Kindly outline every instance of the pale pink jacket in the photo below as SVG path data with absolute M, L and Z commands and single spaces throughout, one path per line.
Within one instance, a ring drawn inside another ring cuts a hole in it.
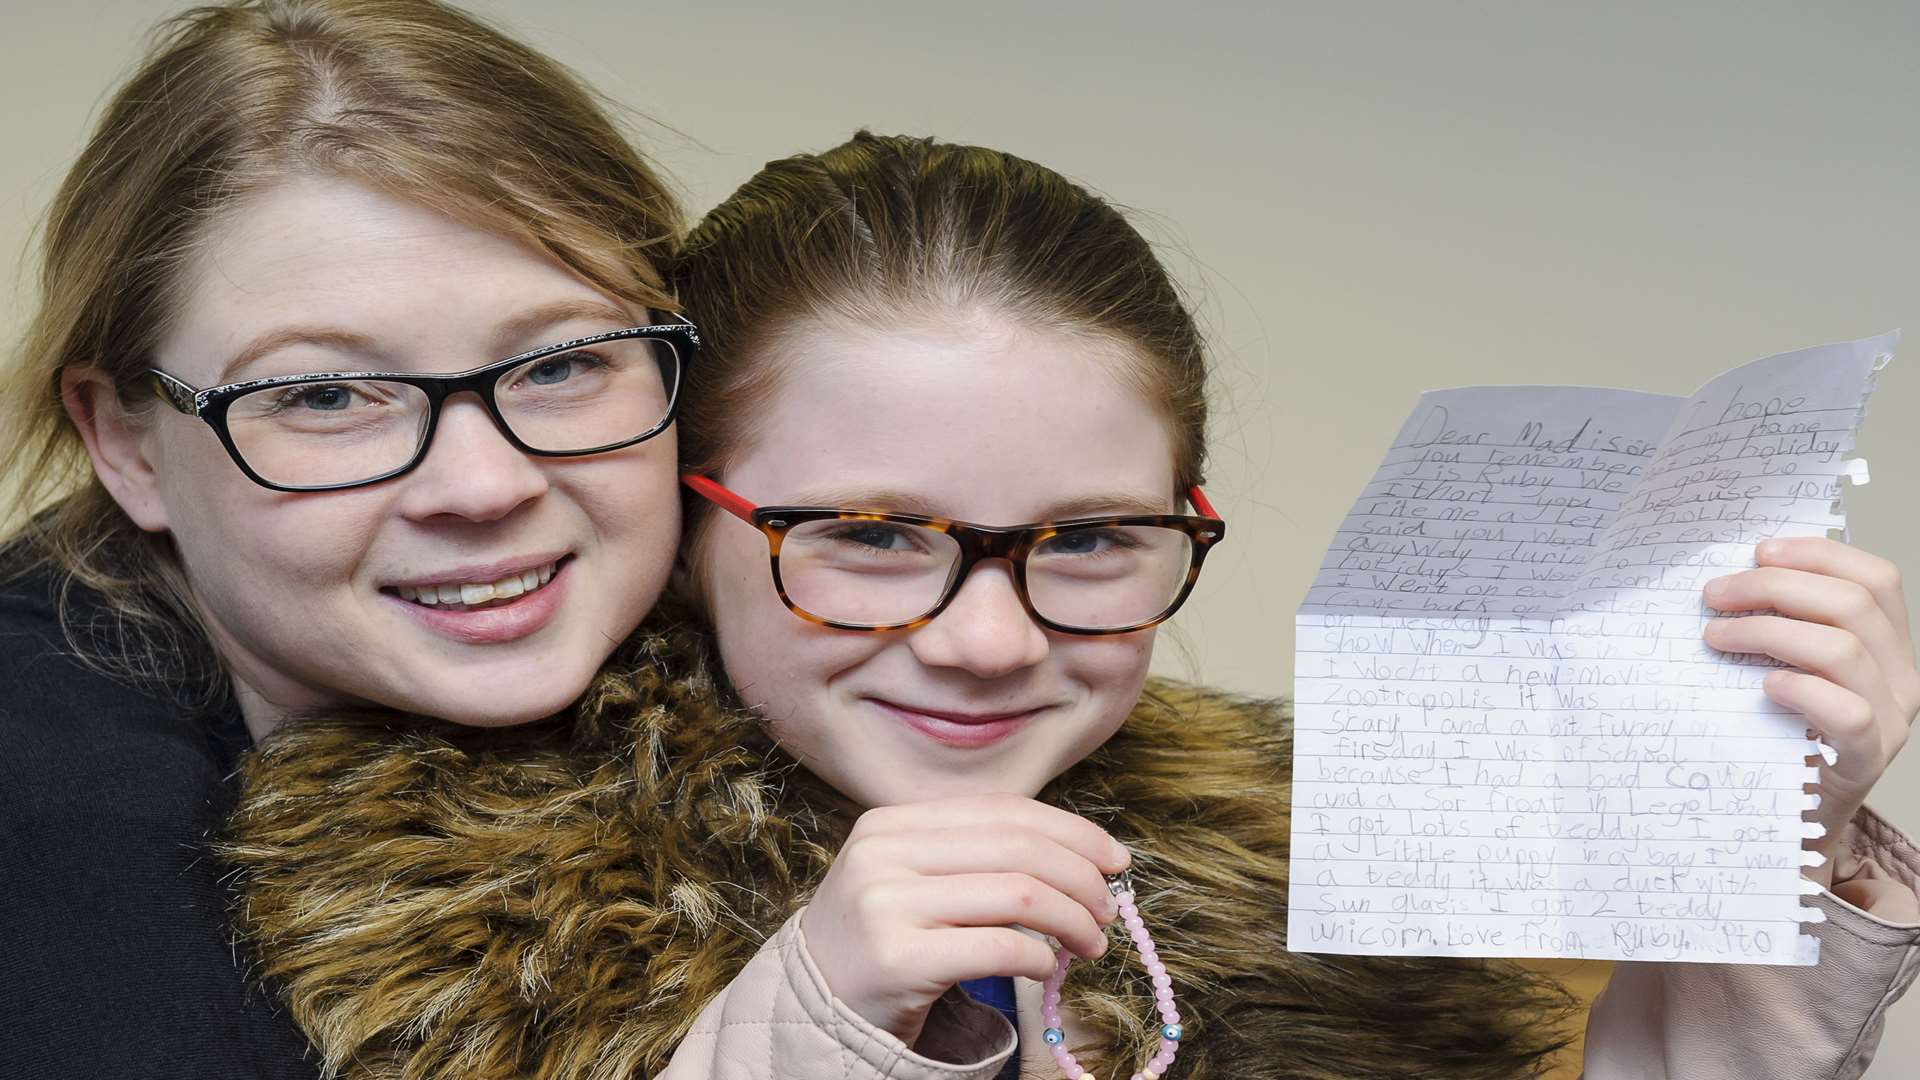
M 1850 1080 L 1864 1073 L 1877 1046 L 1886 1010 L 1920 974 L 1920 918 L 1913 915 L 1920 884 L 1920 852 L 1909 838 L 1865 810 L 1850 829 L 1853 851 L 1836 864 L 1835 880 L 1862 884 L 1872 910 L 1899 914 L 1903 921 L 1890 921 L 1824 891 L 1814 901 L 1827 918 L 1809 929 L 1822 940 L 1819 965 L 1811 968 L 1666 963 L 1620 963 L 1589 1015 L 1584 1066 L 1587 1080 Z M 1000 1014 L 954 990 L 938 1003 L 915 1049 L 857 1016 L 832 996 L 807 950 L 797 913 L 771 938 L 734 981 L 702 1011 L 661 1080 L 991 1080 L 1015 1048 L 1015 1032 Z M 1051 1076 L 1057 1072 L 1040 1039 L 1038 984 L 1019 979 L 1023 1076 Z

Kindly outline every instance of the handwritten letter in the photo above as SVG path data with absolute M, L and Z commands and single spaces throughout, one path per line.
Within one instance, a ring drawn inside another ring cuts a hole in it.
M 1701 642 L 1706 581 L 1753 565 L 1753 545 L 1771 536 L 1824 535 L 1841 528 L 1841 479 L 1865 483 L 1865 463 L 1847 458 L 1874 371 L 1890 357 L 1894 335 L 1756 360 L 1714 380 L 1692 398 L 1591 388 L 1481 387 L 1425 393 L 1339 529 L 1297 619 L 1296 730 L 1288 943 L 1295 951 L 1405 955 L 1537 956 L 1812 965 L 1818 944 L 1799 927 L 1821 913 L 1802 904 L 1817 825 L 1803 820 L 1817 772 L 1804 719 L 1768 702 L 1758 689 L 1773 660 L 1716 653 Z

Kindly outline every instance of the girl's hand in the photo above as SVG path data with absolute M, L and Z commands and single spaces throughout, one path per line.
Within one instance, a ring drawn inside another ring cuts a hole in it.
M 1756 568 L 1716 579 L 1705 586 L 1706 603 L 1717 610 L 1734 612 L 1770 608 L 1781 614 L 1713 620 L 1706 625 L 1704 641 L 1713 648 L 1728 652 L 1765 654 L 1801 669 L 1772 671 L 1762 686 L 1767 698 L 1805 715 L 1811 727 L 1837 752 L 1836 760 L 1820 768 L 1821 803 L 1816 817 L 1828 830 L 1813 846 L 1827 856 L 1826 864 L 1806 871 L 1808 877 L 1831 888 L 1836 856 L 1847 856 L 1846 831 L 1851 820 L 1905 742 L 1920 706 L 1920 682 L 1899 571 L 1891 562 L 1828 538 L 1796 538 L 1767 540 L 1756 548 Z
M 1096 957 L 1107 947 L 1102 926 L 1118 913 L 1102 874 L 1120 872 L 1130 861 L 1124 848 L 1092 822 L 1033 800 L 1007 794 L 939 800 L 871 810 L 861 816 L 801 919 L 809 951 L 835 997 L 866 1019 L 913 1046 L 936 999 L 959 981 L 981 977 L 1023 975 L 1040 981 L 1050 975 L 1056 962 L 1049 944 L 1010 928 L 1015 924 L 1055 937 L 1077 956 Z

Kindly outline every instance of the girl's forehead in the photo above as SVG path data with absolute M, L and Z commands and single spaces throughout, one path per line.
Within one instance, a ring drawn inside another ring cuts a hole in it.
M 1082 498 L 1090 491 L 1143 493 L 1172 500 L 1173 440 L 1161 404 L 1147 400 L 1127 367 L 1140 361 L 1107 339 L 1015 324 L 970 321 L 946 327 L 915 324 L 896 330 L 811 326 L 785 341 L 781 387 L 755 422 L 755 441 L 728 472 L 764 503 L 818 490 L 914 493 L 949 514 L 983 522 L 1033 521 L 1048 508 Z
M 889 329 L 836 323 L 808 323 L 794 329 L 783 341 L 786 382 L 792 397 L 814 399 L 817 408 L 835 404 L 881 424 L 916 409 L 947 416 L 986 415 L 1009 422 L 1050 418 L 1055 424 L 1099 424 L 1100 413 L 1131 406 L 1152 411 L 1162 404 L 1145 399 L 1132 375 L 1144 361 L 1138 352 L 1108 336 L 1078 333 L 1011 320 L 958 314 L 946 319 L 923 317 Z

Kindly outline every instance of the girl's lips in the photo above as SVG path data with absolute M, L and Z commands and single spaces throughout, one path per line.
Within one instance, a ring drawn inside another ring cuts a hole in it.
M 1035 709 L 1014 713 L 992 714 L 973 714 L 923 710 L 881 699 L 869 699 L 885 713 L 940 743 L 961 748 L 978 748 L 994 744 L 1014 734 L 1041 710 Z
M 389 602 L 397 605 L 408 615 L 431 632 L 465 644 L 485 645 L 506 643 L 530 636 L 546 626 L 559 612 L 571 584 L 573 557 L 561 559 L 550 580 L 533 590 L 504 602 L 493 602 L 487 607 L 463 609 L 425 605 L 404 599 L 395 594 L 383 594 Z

